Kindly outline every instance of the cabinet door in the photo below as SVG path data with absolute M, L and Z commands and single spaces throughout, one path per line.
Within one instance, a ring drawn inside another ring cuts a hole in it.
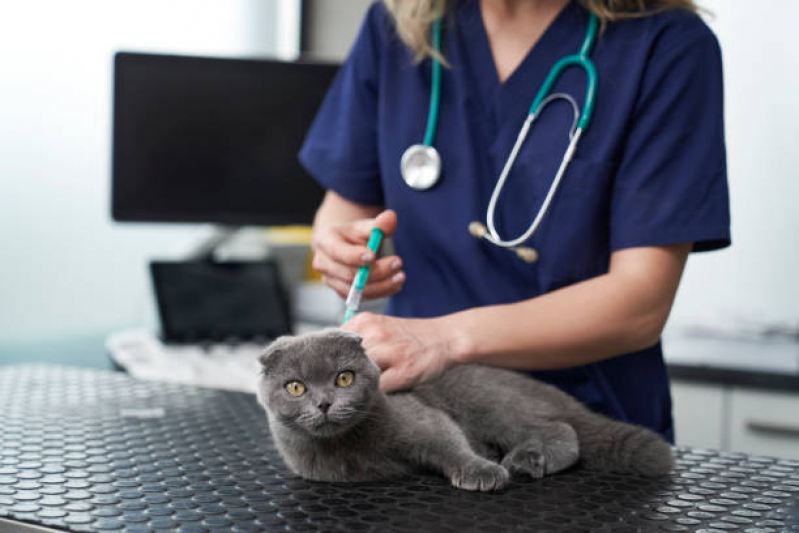
M 671 387 L 675 428 L 675 438 L 676 444 L 702 448 L 709 448 L 722 450 L 726 449 L 725 429 L 726 425 L 724 404 L 726 391 L 723 387 L 682 381 L 672 380 Z
M 735 451 L 792 459 L 799 459 L 799 393 L 781 393 L 735 388 L 731 394 L 731 448 Z

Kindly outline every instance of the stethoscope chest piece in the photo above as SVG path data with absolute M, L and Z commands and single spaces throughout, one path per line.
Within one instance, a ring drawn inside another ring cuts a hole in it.
M 438 182 L 441 171 L 441 160 L 437 150 L 433 147 L 420 144 L 410 146 L 406 149 L 401 159 L 401 173 L 403 178 L 407 185 L 416 190 L 426 190 L 431 188 Z

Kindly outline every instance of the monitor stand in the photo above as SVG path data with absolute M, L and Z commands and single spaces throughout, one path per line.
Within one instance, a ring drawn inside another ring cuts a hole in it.
M 199 244 L 195 250 L 189 254 L 188 260 L 213 260 L 215 251 L 220 247 L 234 238 L 241 228 L 240 226 L 215 226 L 213 234 Z

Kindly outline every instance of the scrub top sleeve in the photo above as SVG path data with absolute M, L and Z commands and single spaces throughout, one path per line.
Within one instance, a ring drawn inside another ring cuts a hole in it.
M 349 56 L 338 72 L 311 126 L 299 155 L 300 162 L 311 175 L 323 186 L 354 202 L 369 205 L 383 205 L 383 193 L 380 179 L 377 142 L 377 114 L 379 61 L 381 49 L 385 44 L 387 26 L 390 22 L 388 14 L 379 2 L 369 9 Z
M 692 242 L 694 251 L 718 249 L 730 245 L 730 224 L 723 117 L 723 95 L 721 53 L 715 35 L 700 21 L 696 19 L 694 38 L 664 39 L 655 47 L 647 65 L 619 167 L 613 185 L 610 218 L 610 250 L 642 246 L 653 246 Z

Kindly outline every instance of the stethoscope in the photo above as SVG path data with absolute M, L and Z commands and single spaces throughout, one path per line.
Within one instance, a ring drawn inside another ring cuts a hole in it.
M 575 153 L 579 140 L 589 125 L 594 106 L 597 75 L 595 66 L 589 56 L 596 39 L 598 18 L 590 12 L 586 33 L 579 53 L 561 58 L 553 67 L 536 95 L 492 193 L 486 215 L 486 224 L 476 221 L 469 224 L 469 231 L 473 236 L 484 239 L 498 246 L 514 250 L 521 259 L 531 263 L 537 260 L 538 254 L 532 247 L 519 246 L 533 236 L 546 213 L 562 178 Z M 546 105 L 557 99 L 563 99 L 570 103 L 574 112 L 574 118 L 569 133 L 570 141 L 554 179 L 540 208 L 527 230 L 516 238 L 505 240 L 500 237 L 495 226 L 495 212 L 498 199 L 512 166 L 531 127 Z M 423 143 L 407 147 L 401 159 L 401 173 L 407 185 L 416 190 L 428 190 L 439 181 L 441 170 L 441 157 L 433 145 L 440 104 L 441 76 L 441 65 L 435 54 L 432 60 L 431 92 L 427 124 Z M 563 71 L 572 66 L 582 67 L 587 75 L 587 87 L 582 113 L 573 96 L 563 93 L 548 94 Z M 432 45 L 437 54 L 441 54 L 441 22 L 439 18 L 432 25 Z

